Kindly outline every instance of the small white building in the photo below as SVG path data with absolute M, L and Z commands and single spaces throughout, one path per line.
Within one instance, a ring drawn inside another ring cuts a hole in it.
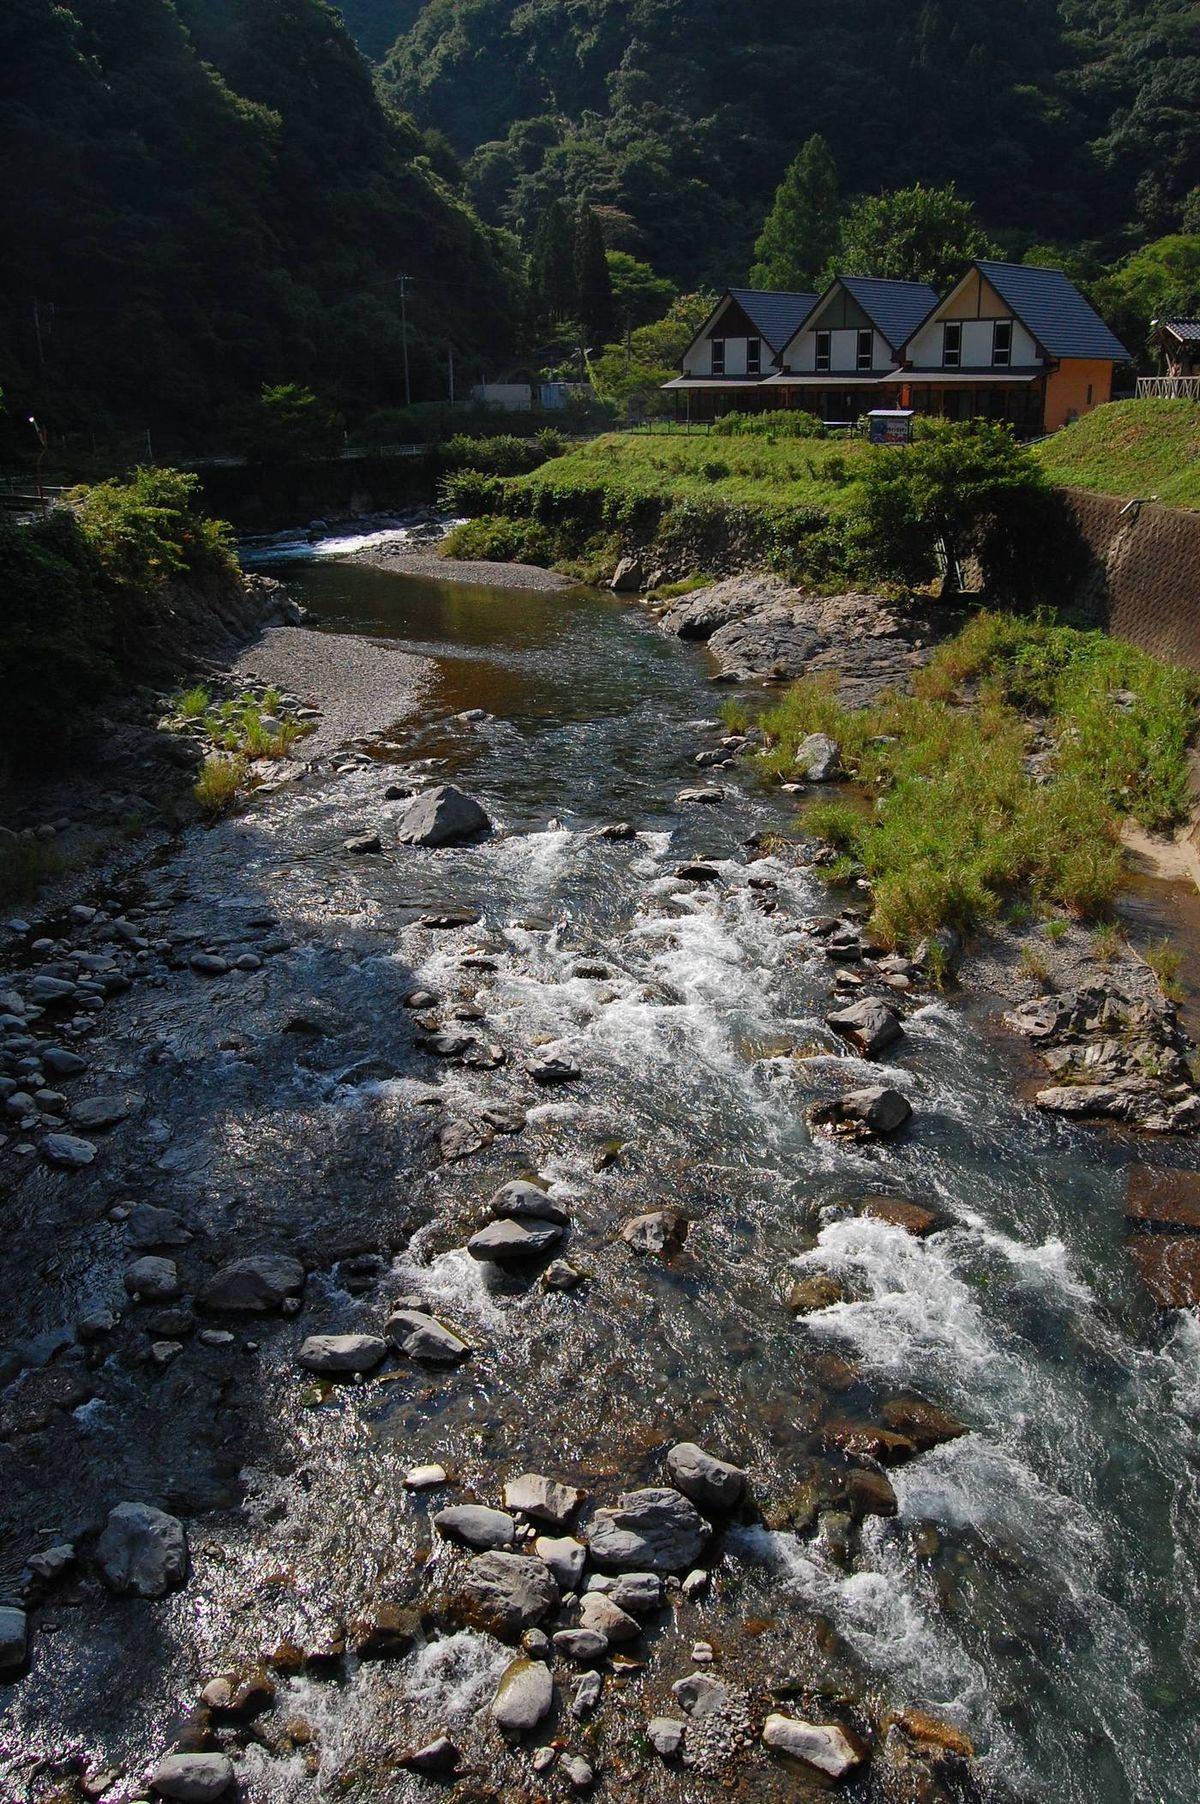
M 531 411 L 533 403 L 533 392 L 531 383 L 496 383 L 479 383 L 471 388 L 471 398 L 474 403 L 510 412 Z

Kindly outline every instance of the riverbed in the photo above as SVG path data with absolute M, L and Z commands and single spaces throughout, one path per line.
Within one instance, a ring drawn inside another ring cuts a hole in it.
M 322 630 L 365 637 L 426 661 L 413 712 L 359 759 L 330 760 L 175 849 L 116 899 L 194 946 L 268 947 L 257 968 L 207 977 L 170 960 L 109 1007 L 92 1043 L 109 1081 L 135 1085 L 146 1102 L 83 1174 L 29 1173 L 7 1199 L 23 1258 L 6 1269 L 3 1303 L 23 1346 L 120 1297 L 127 1248 L 111 1206 L 137 1199 L 178 1209 L 194 1236 L 179 1255 L 189 1291 L 221 1260 L 264 1246 L 298 1252 L 309 1272 L 303 1309 L 208 1347 L 180 1329 L 181 1353 L 150 1374 L 136 1305 L 86 1367 L 86 1395 L 4 1442 L 23 1493 L 11 1547 L 18 1566 L 32 1535 L 86 1544 L 112 1503 L 141 1497 L 186 1519 L 193 1570 L 186 1588 L 155 1604 L 109 1598 L 84 1565 L 37 1613 L 31 1671 L 4 1695 L 3 1771 L 15 1799 L 78 1795 L 53 1787 L 111 1765 L 107 1800 L 132 1799 L 213 1676 L 291 1646 L 311 1656 L 297 1672 L 276 1661 L 277 1699 L 253 1733 L 224 1733 L 248 1799 L 419 1799 L 432 1794 L 398 1759 L 444 1731 L 459 1745 L 475 1798 L 566 1796 L 565 1779 L 530 1765 L 537 1745 L 587 1756 L 600 1798 L 797 1797 L 797 1777 L 758 1745 L 672 1767 L 643 1738 L 703 1642 L 756 1728 L 772 1694 L 873 1739 L 889 1709 L 918 1706 L 971 1738 L 978 1796 L 1100 1804 L 1194 1796 L 1200 1331 L 1192 1312 L 1154 1313 L 1122 1249 L 1130 1168 L 1192 1164 L 1188 1148 L 1057 1122 L 1020 1100 L 1010 1050 L 981 1001 L 923 991 L 905 1004 L 905 1037 L 881 1064 L 852 1060 L 826 1025 L 832 969 L 805 925 L 829 907 L 820 878 L 770 841 L 791 826 L 787 800 L 723 769 L 715 805 L 680 801 L 720 731 L 703 650 L 651 632 L 635 606 L 587 591 L 538 593 L 432 580 L 332 558 L 275 565 Z M 469 1498 L 497 1505 L 504 1479 L 532 1470 L 578 1485 L 595 1505 L 663 1479 L 665 1449 L 690 1439 L 746 1469 L 756 1507 L 715 1542 L 710 1587 L 652 1618 L 590 1715 L 572 1716 L 565 1674 L 553 1716 L 527 1742 L 506 1750 L 485 1710 L 512 1650 L 440 1609 L 466 1557 L 431 1529 L 432 1511 Z M 831 1424 L 872 1423 L 895 1396 L 926 1398 L 968 1431 L 888 1472 L 899 1510 L 835 1533 L 781 1527 Z M 392 1364 L 361 1385 L 315 1386 L 295 1364 L 305 1334 L 378 1329 L 398 1296 L 418 1296 L 476 1348 L 450 1372 Z M 562 1252 L 584 1281 L 563 1293 L 477 1263 L 463 1248 L 501 1182 L 537 1174 L 571 1216 Z M 494 831 L 476 843 L 434 851 L 397 846 L 389 786 L 454 781 L 486 807 Z M 915 1110 L 905 1135 L 868 1147 L 813 1139 L 802 1113 L 850 1079 L 894 1085 Z M 417 988 L 460 1011 L 504 1062 L 476 1069 L 431 1059 L 403 999 Z M 383 1598 L 425 1613 L 417 1646 L 393 1661 L 342 1654 L 338 1637 Z M 658 1208 L 680 1210 L 692 1225 L 673 1260 L 634 1257 L 619 1227 Z M 440 1135 L 498 1103 L 521 1109 L 526 1125 L 446 1161 Z M 786 1279 L 822 1272 L 844 1281 L 847 1299 L 801 1319 L 783 1305 Z M 860 1208 L 878 1195 L 929 1206 L 940 1224 L 921 1239 Z M 551 1051 L 580 1069 L 577 1082 L 538 1090 L 523 1067 Z M 853 1799 L 885 1796 L 878 1757 L 843 1786 Z M 432 1461 L 450 1481 L 430 1494 L 405 1490 L 405 1470 Z M 382 855 L 350 857 L 342 841 L 378 828 Z M 715 867 L 711 882 L 676 875 L 689 860 Z

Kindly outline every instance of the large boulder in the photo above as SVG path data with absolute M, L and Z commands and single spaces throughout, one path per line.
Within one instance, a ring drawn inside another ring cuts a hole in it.
M 503 1501 L 506 1509 L 522 1514 L 534 1521 L 556 1527 L 565 1527 L 584 1499 L 584 1493 L 573 1487 L 538 1474 L 523 1474 L 506 1482 L 503 1488 Z
M 627 1220 L 620 1229 L 621 1237 L 635 1254 L 654 1257 L 670 1257 L 682 1248 L 690 1225 L 688 1218 L 674 1210 L 656 1210 Z
M 513 1517 L 506 1512 L 483 1505 L 468 1503 L 445 1508 L 433 1516 L 434 1527 L 444 1536 L 462 1541 L 476 1549 L 497 1550 L 511 1547 L 515 1538 L 515 1525 Z
M 538 1257 L 549 1250 L 562 1238 L 562 1227 L 556 1223 L 504 1218 L 493 1222 L 468 1239 L 467 1252 L 477 1261 L 502 1263 Z
M 762 1733 L 764 1746 L 798 1760 L 835 1780 L 840 1779 L 862 1763 L 863 1753 L 840 1726 L 833 1724 L 816 1724 L 778 1714 L 768 1715 Z
M 888 1136 L 898 1131 L 911 1117 L 912 1109 L 906 1098 L 895 1089 L 879 1086 L 846 1093 L 830 1102 L 815 1103 L 808 1111 L 808 1119 L 811 1126 L 836 1138 L 867 1139 Z
M 471 1617 L 492 1632 L 503 1635 L 513 1635 L 533 1626 L 558 1603 L 558 1588 L 546 1564 L 540 1559 L 502 1551 L 491 1551 L 471 1559 L 462 1584 L 461 1595 Z
M 309 1336 L 301 1346 L 297 1361 L 303 1368 L 316 1374 L 330 1376 L 357 1375 L 374 1370 L 387 1354 L 389 1344 L 379 1336 L 359 1333 L 325 1334 Z
M 179 1519 L 143 1502 L 127 1502 L 113 1508 L 97 1543 L 96 1555 L 105 1583 L 118 1595 L 134 1595 L 145 1598 L 157 1598 L 184 1585 L 189 1567 L 185 1529 Z
M 668 1472 L 677 1490 L 707 1511 L 728 1512 L 736 1508 L 744 1494 L 746 1486 L 745 1471 L 707 1452 L 694 1443 L 687 1442 L 674 1445 L 667 1457 Z
M 397 1350 L 418 1361 L 438 1365 L 455 1365 L 471 1355 L 472 1349 L 467 1342 L 431 1315 L 417 1309 L 397 1308 L 385 1324 L 385 1333 Z
M 805 736 L 797 746 L 794 762 L 796 775 L 803 780 L 811 782 L 823 782 L 836 780 L 844 774 L 839 744 L 828 735 L 816 731 Z
M 180 1752 L 166 1756 L 155 1769 L 151 1779 L 151 1788 L 160 1796 L 182 1804 L 206 1804 L 225 1795 L 233 1783 L 234 1771 L 229 1758 L 221 1752 L 199 1753 Z
M 635 593 L 644 588 L 646 580 L 645 569 L 639 557 L 627 556 L 620 559 L 616 566 L 609 585 L 614 593 Z
M 501 1678 L 491 1708 L 494 1721 L 503 1730 L 518 1733 L 534 1728 L 550 1711 L 553 1701 L 553 1686 L 550 1671 L 543 1661 L 522 1658 L 512 1661 Z
M 903 1029 L 895 1011 L 878 998 L 868 997 L 826 1015 L 826 1022 L 836 1033 L 849 1040 L 864 1056 L 874 1057 L 903 1036 Z
M 247 1314 L 266 1314 L 279 1309 L 288 1298 L 299 1294 L 305 1283 L 305 1268 L 294 1256 L 277 1252 L 264 1252 L 236 1260 L 219 1270 L 199 1295 L 198 1302 L 201 1308 L 214 1313 Z
M 553 1198 L 540 1186 L 525 1180 L 513 1180 L 502 1186 L 492 1198 L 489 1207 L 490 1214 L 495 1218 L 529 1219 L 564 1224 L 570 1219 L 567 1209 L 561 1202 Z
M 691 1502 L 678 1491 L 665 1486 L 623 1494 L 616 1507 L 597 1509 L 585 1532 L 592 1558 L 601 1567 L 619 1571 L 677 1572 L 692 1569 L 710 1537 L 710 1529 Z
M 433 847 L 462 842 L 487 832 L 492 823 L 480 805 L 453 785 L 438 785 L 419 794 L 405 809 L 400 821 L 397 836 L 400 843 Z

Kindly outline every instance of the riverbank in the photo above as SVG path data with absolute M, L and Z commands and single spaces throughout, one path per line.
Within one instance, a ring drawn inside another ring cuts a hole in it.
M 416 713 L 431 673 L 429 661 L 401 651 L 389 643 L 293 626 L 272 628 L 244 649 L 228 672 L 234 685 L 248 681 L 275 686 L 298 695 L 319 717 L 312 732 L 296 745 L 294 755 L 306 761 L 386 730 Z
M 415 550 L 402 539 L 382 542 L 352 555 L 353 560 L 401 575 L 430 578 L 440 582 L 455 582 L 496 589 L 519 589 L 531 592 L 550 592 L 577 586 L 576 580 L 553 569 L 517 562 L 450 558 L 435 550 Z

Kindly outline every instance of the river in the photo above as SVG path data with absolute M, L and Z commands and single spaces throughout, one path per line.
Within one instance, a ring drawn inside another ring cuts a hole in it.
M 380 760 L 281 789 L 215 830 L 191 833 L 146 884 L 199 933 L 268 904 L 289 945 L 243 1006 L 197 984 L 143 993 L 103 1031 L 158 1061 L 146 1083 L 169 1146 L 145 1176 L 159 1200 L 187 1200 L 214 1249 L 250 1238 L 307 1247 L 314 1267 L 302 1316 L 263 1330 L 232 1381 L 188 1349 L 170 1370 L 177 1409 L 118 1386 L 80 1411 L 79 1463 L 124 1495 L 174 1491 L 192 1500 L 193 1579 L 166 1604 L 114 1606 L 84 1590 L 8 1700 L 4 1745 L 15 1786 L 23 1753 L 78 1748 L 141 1772 L 202 1680 L 287 1639 L 308 1647 L 382 1593 L 427 1607 L 462 1558 L 429 1529 L 448 1492 L 406 1493 L 405 1468 L 439 1460 L 464 1494 L 497 1504 L 503 1478 L 530 1470 L 576 1482 L 599 1502 L 662 1478 L 664 1448 L 691 1439 L 744 1466 L 768 1518 L 804 1482 L 823 1423 L 875 1417 L 882 1399 L 911 1391 L 959 1417 L 970 1432 L 891 1471 L 899 1514 L 867 1518 L 848 1544 L 748 1523 L 728 1530 L 710 1592 L 654 1620 L 587 1725 L 564 1713 L 539 1736 L 589 1754 L 601 1798 L 797 1795 L 794 1779 L 759 1748 L 706 1777 L 674 1774 L 640 1740 L 703 1639 L 717 1650 L 713 1672 L 758 1698 L 780 1687 L 849 1721 L 916 1704 L 970 1734 L 983 1795 L 1071 1804 L 1179 1804 L 1195 1795 L 1200 1328 L 1191 1312 L 1159 1317 L 1147 1304 L 1121 1244 L 1129 1166 L 1187 1164 L 1186 1149 L 1062 1123 L 1020 1101 L 1014 1055 L 981 1003 L 952 994 L 919 998 L 894 1062 L 859 1067 L 905 1092 L 915 1111 L 909 1132 L 869 1148 L 813 1140 L 801 1117 L 847 1057 L 826 1026 L 832 967 L 801 924 L 829 907 L 817 875 L 751 847 L 790 826 L 787 800 L 723 770 L 720 807 L 679 804 L 716 706 L 702 652 L 648 630 L 637 610 L 603 595 L 481 590 L 331 559 L 275 565 L 323 628 L 393 640 L 433 661 L 421 707 Z M 273 1722 L 303 1719 L 305 1732 L 250 1740 L 236 1759 L 247 1797 L 266 1801 L 429 1796 L 426 1783 L 396 1770 L 396 1753 L 447 1729 L 501 1799 L 559 1795 L 477 1719 L 510 1654 L 489 1635 L 440 1630 L 399 1662 L 360 1661 L 287 1680 Z M 371 1382 L 314 1393 L 292 1361 L 302 1333 L 371 1329 L 399 1293 L 419 1294 L 477 1344 L 476 1357 L 449 1374 L 391 1370 Z M 567 1295 L 492 1277 L 462 1249 L 496 1185 L 537 1172 L 572 1212 L 565 1252 L 587 1280 Z M 412 768 L 477 796 L 498 830 L 471 847 L 347 859 L 342 838 L 395 817 L 382 785 Z M 520 1059 L 548 1045 L 582 1068 L 579 1083 L 535 1096 L 525 1130 L 445 1165 L 429 1149 L 434 1126 L 527 1095 Z M 401 997 L 415 985 L 479 1009 L 509 1062 L 494 1071 L 442 1066 L 418 1051 Z M 669 1264 L 634 1258 L 617 1233 L 626 1217 L 670 1206 L 692 1218 L 685 1249 Z M 948 1224 L 922 1240 L 855 1209 L 879 1194 L 930 1204 Z M 780 1300 L 787 1271 L 843 1278 L 849 1299 L 796 1319 Z M 379 1244 L 393 1261 L 382 1288 L 351 1296 L 334 1259 Z M 479 912 L 477 924 L 440 931 L 420 917 L 447 904 Z M 323 1039 L 284 1031 L 301 1003 L 323 1023 Z M 675 867 L 697 857 L 716 864 L 719 882 L 681 880 Z M 629 841 L 593 836 L 616 819 L 637 827 Z M 868 1769 L 844 1795 L 883 1797 Z M 120 1254 L 81 1246 L 100 1271 Z M 131 1776 L 105 1797 L 137 1796 Z

